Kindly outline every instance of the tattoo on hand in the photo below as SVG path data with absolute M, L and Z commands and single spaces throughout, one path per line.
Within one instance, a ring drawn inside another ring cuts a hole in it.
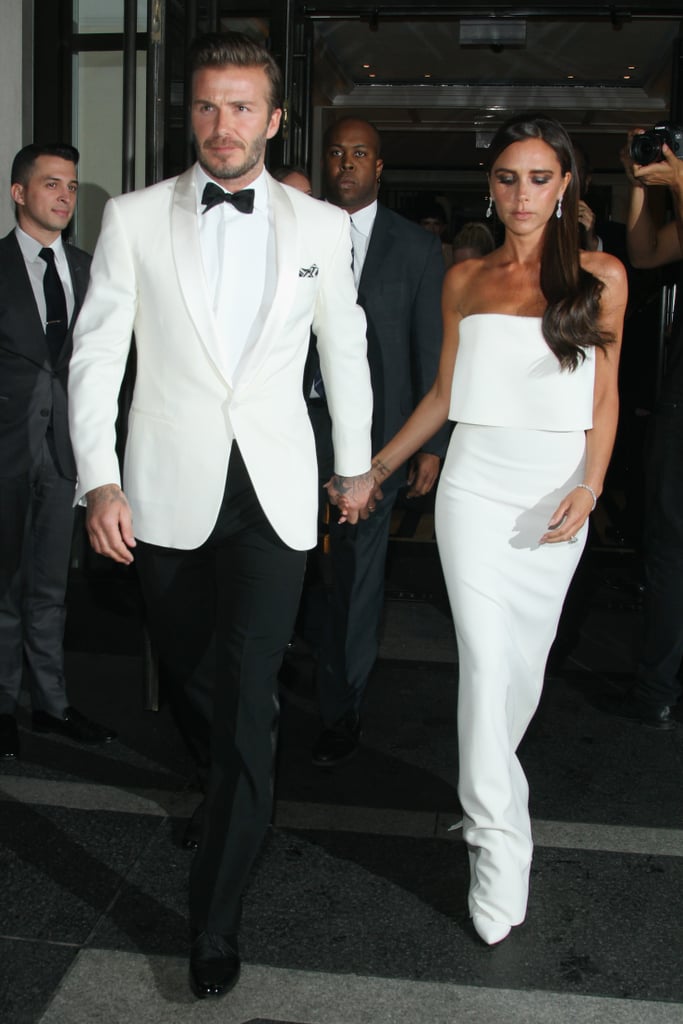
M 330 482 L 330 488 L 337 492 L 340 497 L 344 497 L 348 499 L 353 499 L 359 491 L 365 497 L 369 488 L 374 485 L 374 474 L 371 470 L 363 474 L 357 476 L 345 477 L 334 474 Z
M 125 497 L 121 488 L 114 484 L 109 485 L 103 485 L 86 494 L 87 508 L 91 512 L 97 508 L 114 503 L 121 500 L 125 501 Z

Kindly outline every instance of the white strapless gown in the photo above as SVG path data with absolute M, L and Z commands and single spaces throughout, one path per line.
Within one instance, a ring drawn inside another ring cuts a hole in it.
M 435 500 L 437 540 L 455 625 L 459 658 L 458 727 L 459 751 L 459 796 L 464 814 L 464 838 L 470 851 L 469 912 L 511 926 L 525 918 L 533 846 L 528 808 L 528 786 L 516 752 L 540 699 L 547 656 L 555 635 L 564 599 L 585 543 L 587 528 L 580 530 L 578 544 L 538 545 L 559 500 L 584 478 L 585 432 L 591 425 L 595 365 L 591 353 L 573 374 L 562 370 L 542 337 L 540 319 L 491 314 L 469 316 L 462 321 L 453 385 L 451 416 L 456 422 Z

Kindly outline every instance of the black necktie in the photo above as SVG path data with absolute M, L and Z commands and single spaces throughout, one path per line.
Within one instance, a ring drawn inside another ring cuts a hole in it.
M 226 192 L 215 183 L 209 182 L 205 187 L 202 196 L 202 202 L 205 206 L 204 213 L 220 203 L 225 202 L 229 203 L 235 207 L 239 212 L 249 214 L 253 213 L 254 199 L 254 189 L 245 189 L 233 194 Z
M 46 306 L 46 337 L 52 363 L 56 363 L 61 350 L 68 326 L 67 307 L 64 290 L 55 264 L 54 251 L 47 247 L 41 249 L 39 254 L 46 264 L 43 280 L 43 284 Z

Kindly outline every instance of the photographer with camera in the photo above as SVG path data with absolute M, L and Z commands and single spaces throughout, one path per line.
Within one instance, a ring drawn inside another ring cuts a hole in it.
M 680 297 L 683 284 L 683 263 L 680 263 L 673 327 L 667 348 L 666 365 L 660 393 L 652 414 L 646 454 L 643 552 L 645 577 L 643 636 L 634 685 L 623 697 L 604 708 L 619 716 L 659 730 L 672 730 L 676 725 L 671 713 L 683 691 L 678 676 L 683 656 L 683 302 Z M 631 187 L 627 223 L 627 244 L 631 263 L 638 268 L 657 268 L 683 259 L 683 130 L 660 124 L 649 130 L 635 129 L 629 133 L 627 145 L 620 155 Z M 673 219 L 663 222 L 653 204 L 652 186 L 666 186 L 672 199 Z

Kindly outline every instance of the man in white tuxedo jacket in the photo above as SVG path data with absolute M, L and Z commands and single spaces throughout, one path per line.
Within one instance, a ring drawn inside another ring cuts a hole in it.
M 205 813 L 190 878 L 191 986 L 198 997 L 222 995 L 240 975 L 237 941 L 242 891 L 271 815 L 273 750 L 278 708 L 276 676 L 294 624 L 307 550 L 316 542 L 317 474 L 314 442 L 301 387 L 311 328 L 315 331 L 334 424 L 336 490 L 345 492 L 351 522 L 364 515 L 371 491 L 370 448 L 371 398 L 363 313 L 356 304 L 348 215 L 274 181 L 264 170 L 265 143 L 278 131 L 281 113 L 279 69 L 264 48 L 235 32 L 198 39 L 191 50 L 192 120 L 198 163 L 178 177 L 108 201 L 93 262 L 90 289 L 77 325 L 70 371 L 70 424 L 79 477 L 78 497 L 86 496 L 88 533 L 95 551 L 125 564 L 136 562 L 146 605 L 148 622 L 178 719 L 198 761 L 205 786 Z M 137 377 L 131 405 L 121 490 L 115 446 L 117 399 L 133 330 L 137 349 Z

